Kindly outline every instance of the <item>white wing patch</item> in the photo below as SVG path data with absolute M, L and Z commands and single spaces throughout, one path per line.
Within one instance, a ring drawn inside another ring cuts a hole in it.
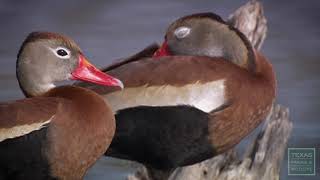
M 190 84 L 183 86 L 178 87 L 169 85 L 163 86 L 146 86 L 142 87 L 126 88 L 121 91 L 117 91 L 109 94 L 103 95 L 105 100 L 110 104 L 112 108 L 114 113 L 119 110 L 131 107 L 142 106 L 165 106 L 186 105 L 193 106 L 203 111 L 208 113 L 217 108 L 225 103 L 225 86 L 224 84 L 225 80 L 221 80 L 205 83 L 200 83 Z
M 16 126 L 9 128 L 0 128 L 0 142 L 1 142 L 7 139 L 10 139 L 22 136 L 30 133 L 34 131 L 39 130 L 45 127 L 46 127 L 47 124 L 50 123 L 54 116 L 54 114 L 50 119 L 44 122 L 28 124 L 24 125 Z

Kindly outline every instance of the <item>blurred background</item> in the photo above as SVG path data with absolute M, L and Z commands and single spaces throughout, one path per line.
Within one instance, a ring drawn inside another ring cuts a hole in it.
M 81 47 L 89 59 L 95 64 L 101 67 L 109 64 L 118 58 L 125 57 L 138 51 L 153 42 L 161 42 L 166 29 L 169 23 L 182 16 L 194 13 L 211 11 L 220 15 L 225 19 L 236 9 L 247 2 L 247 0 L 164 0 L 161 1 L 147 0 L 126 1 L 122 0 L 94 1 L 80 0 L 58 1 L 37 1 L 33 0 L 23 1 L 0 0 L 0 101 L 5 101 L 23 98 L 16 79 L 15 72 L 16 55 L 23 40 L 32 31 L 51 31 L 65 34 L 73 38 Z M 268 22 L 268 32 L 266 40 L 261 50 L 270 60 L 274 66 L 278 80 L 278 95 L 277 102 L 290 108 L 290 115 L 294 125 L 293 132 L 289 142 L 289 147 L 305 147 L 316 148 L 317 154 L 316 176 L 288 176 L 287 159 L 284 159 L 281 172 L 281 179 L 298 180 L 302 179 L 313 180 L 320 178 L 320 152 L 320 98 L 319 94 L 320 88 L 320 0 L 303 1 L 299 0 L 264 0 L 263 4 Z M 108 158 L 102 158 L 90 171 L 86 178 L 96 180 L 102 179 L 115 180 L 124 179 L 128 173 L 133 171 L 134 167 L 129 163 Z M 255 134 L 251 134 L 240 146 L 244 146 Z

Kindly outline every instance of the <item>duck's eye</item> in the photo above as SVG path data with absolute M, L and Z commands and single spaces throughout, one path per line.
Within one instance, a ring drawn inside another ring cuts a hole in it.
M 67 59 L 70 58 L 70 50 L 69 50 L 66 48 L 63 47 L 59 47 L 55 49 L 52 49 L 53 53 L 54 52 L 56 56 L 63 59 Z
M 187 27 L 183 26 L 178 28 L 174 31 L 174 35 L 179 39 L 180 39 L 184 38 L 190 34 L 191 30 L 189 27 Z
M 63 49 L 59 49 L 58 51 L 57 49 L 57 54 L 61 56 L 66 56 L 69 54 Z

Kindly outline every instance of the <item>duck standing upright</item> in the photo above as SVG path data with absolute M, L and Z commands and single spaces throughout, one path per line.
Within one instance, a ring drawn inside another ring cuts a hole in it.
M 115 126 L 114 116 L 110 108 L 99 95 L 87 89 L 71 86 L 55 87 L 54 83 L 65 80 L 74 79 L 93 82 L 101 85 L 122 87 L 122 83 L 117 79 L 101 72 L 87 61 L 80 49 L 73 40 L 59 34 L 44 32 L 34 32 L 29 35 L 22 45 L 18 55 L 16 72 L 19 84 L 26 96 L 33 97 L 11 102 L 0 103 L 0 179 L 26 180 L 59 179 L 82 179 L 88 169 L 106 150 L 109 145 L 114 134 Z
M 157 179 L 158 175 L 164 173 L 168 176 L 176 167 L 190 165 L 202 161 L 224 152 L 233 147 L 238 143 L 256 127 L 260 124 L 267 115 L 272 105 L 275 95 L 276 84 L 275 77 L 271 64 L 258 52 L 254 49 L 244 35 L 236 29 L 225 23 L 219 16 L 212 13 L 201 13 L 181 18 L 170 25 L 165 37 L 165 41 L 153 58 L 144 58 L 137 60 L 125 62 L 111 68 L 106 68 L 108 73 L 122 80 L 126 87 L 123 91 L 115 92 L 111 89 L 87 84 L 86 86 L 101 94 L 110 104 L 116 115 L 117 126 L 115 136 L 106 155 L 140 162 L 148 167 L 153 178 Z

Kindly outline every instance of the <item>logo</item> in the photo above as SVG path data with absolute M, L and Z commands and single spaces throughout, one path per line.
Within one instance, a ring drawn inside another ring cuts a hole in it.
M 288 175 L 309 175 L 311 176 L 316 174 L 315 171 L 316 164 L 315 163 L 315 148 L 288 148 Z

